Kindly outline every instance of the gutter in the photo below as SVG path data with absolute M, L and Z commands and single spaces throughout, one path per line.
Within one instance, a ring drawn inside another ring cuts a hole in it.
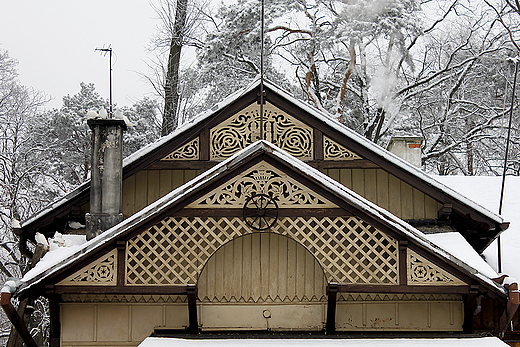
M 7 281 L 1 291 L 0 304 L 9 319 L 21 337 L 27 347 L 38 347 L 38 346 L 30 334 L 22 319 L 17 312 L 12 303 L 11 300 L 12 293 L 16 290 L 16 283 L 13 281 Z

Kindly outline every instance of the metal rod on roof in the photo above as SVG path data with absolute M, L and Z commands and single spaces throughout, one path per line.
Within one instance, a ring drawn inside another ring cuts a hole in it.
M 507 137 L 503 170 L 501 189 L 500 199 L 499 206 L 499 215 L 503 214 L 502 213 L 503 200 L 505 185 L 508 157 L 510 138 L 512 123 L 513 110 L 517 77 L 519 62 L 519 58 L 518 56 L 514 59 L 515 63 L 515 70 L 512 91 L 511 103 Z M 500 235 L 497 239 L 498 257 L 498 273 L 502 272 L 501 249 Z
M 107 52 L 108 54 L 109 52 L 109 96 L 110 100 L 109 111 L 109 118 L 112 118 L 113 113 L 112 90 L 112 49 L 110 44 L 107 48 L 96 48 L 95 51 L 99 51 L 104 53 L 105 56 Z
M 264 45 L 264 0 L 261 0 L 261 41 L 260 64 L 260 139 L 264 140 L 264 114 L 263 116 L 264 110 L 263 106 L 264 102 Z

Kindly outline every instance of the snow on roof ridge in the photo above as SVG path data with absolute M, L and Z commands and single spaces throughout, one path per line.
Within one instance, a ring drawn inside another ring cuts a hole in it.
M 261 151 L 270 153 L 302 173 L 323 185 L 331 193 L 350 202 L 373 217 L 382 219 L 414 240 L 420 245 L 464 269 L 470 274 L 489 284 L 493 287 L 505 293 L 505 289 L 477 270 L 443 249 L 438 245 L 425 237 L 423 233 L 382 208 L 369 201 L 318 170 L 315 169 L 271 143 L 264 140 L 259 140 L 181 186 L 166 195 L 93 239 L 88 241 L 67 257 L 38 271 L 29 271 L 22 280 L 25 285 L 20 289 L 23 291 L 40 282 L 53 272 L 59 270 L 74 261 L 89 254 L 94 250 L 158 212 L 177 202 L 179 198 L 197 189 L 209 181 L 240 164 L 254 153 Z

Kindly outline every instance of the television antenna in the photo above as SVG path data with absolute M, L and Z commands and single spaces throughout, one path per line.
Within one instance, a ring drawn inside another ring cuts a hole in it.
M 109 88 L 109 103 L 110 101 L 109 110 L 109 118 L 112 118 L 113 113 L 112 102 L 112 51 L 111 44 L 108 44 L 110 45 L 106 48 L 105 49 L 104 44 L 102 48 L 96 48 L 95 51 L 99 51 L 104 56 L 105 56 L 109 53 L 109 79 L 110 83 Z

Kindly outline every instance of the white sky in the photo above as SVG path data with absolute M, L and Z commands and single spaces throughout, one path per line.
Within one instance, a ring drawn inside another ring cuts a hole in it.
M 145 50 L 159 23 L 156 15 L 148 0 L 131 1 L 125 0 L 53 0 L 49 1 L 25 0 L 0 0 L 0 48 L 8 51 L 10 56 L 19 62 L 17 67 L 21 83 L 46 93 L 54 99 L 45 108 L 61 108 L 62 98 L 66 94 L 75 95 L 80 89 L 79 82 L 94 83 L 97 91 L 104 98 L 109 99 L 109 60 L 93 50 L 111 44 L 113 49 L 113 101 L 120 106 L 129 106 L 151 92 L 151 88 L 138 73 L 147 73 L 148 69 L 146 62 L 153 56 Z

